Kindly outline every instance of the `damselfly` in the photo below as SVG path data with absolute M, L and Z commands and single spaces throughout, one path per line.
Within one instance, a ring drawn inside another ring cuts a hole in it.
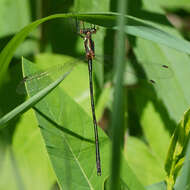
M 89 78 L 90 94 L 91 100 L 92 118 L 93 116 L 94 131 L 96 150 L 96 159 L 97 175 L 101 175 L 101 170 L 100 153 L 99 148 L 98 131 L 97 122 L 96 118 L 94 101 L 93 90 L 92 70 L 92 66 L 95 55 L 95 47 L 94 42 L 92 39 L 92 35 L 97 33 L 97 29 L 95 25 L 90 25 L 90 27 L 85 28 L 84 23 L 80 23 L 82 24 L 82 28 L 78 27 L 77 33 L 78 33 L 83 40 L 84 44 L 85 52 L 87 61 L 88 61 Z M 27 85 L 30 85 L 30 81 L 36 80 L 40 80 L 44 78 L 45 81 L 46 76 L 51 75 L 56 75 L 56 72 L 63 73 L 65 68 L 65 65 L 60 65 L 55 68 L 50 68 L 49 70 L 38 73 L 33 74 L 35 75 L 28 76 L 24 78 L 23 83 L 27 83 Z M 162 77 L 162 73 L 167 73 L 167 75 L 163 74 L 163 77 L 168 75 L 168 67 L 164 65 L 155 65 L 159 78 L 160 72 L 161 74 L 161 79 Z M 155 80 L 151 79 L 149 80 L 153 83 L 155 83 Z M 19 93 L 23 89 L 18 88 Z M 77 22 L 77 27 L 78 25 L 78 20 Z M 153 66 L 154 68 L 154 64 L 152 62 Z M 77 60 L 80 62 L 80 59 Z M 22 84 L 21 87 L 23 86 Z
M 94 24 L 92 27 L 86 28 L 85 29 L 84 24 L 82 21 L 83 27 L 83 29 L 79 28 L 78 33 L 84 41 L 84 45 L 86 56 L 88 62 L 89 78 L 90 91 L 91 103 L 92 114 L 94 127 L 95 142 L 96 148 L 96 159 L 97 175 L 100 175 L 101 177 L 101 170 L 100 155 L 99 146 L 98 133 L 97 122 L 96 118 L 94 101 L 93 92 L 92 72 L 92 63 L 95 56 L 94 42 L 92 39 L 92 34 L 95 34 L 97 30 Z M 77 23 L 76 23 L 77 25 L 79 24 Z M 77 20 L 76 22 L 78 22 Z
M 92 27 L 85 28 L 83 23 L 83 28 L 78 29 L 77 33 L 78 33 L 81 38 L 83 39 L 84 43 L 85 52 L 87 61 L 88 61 L 89 79 L 90 92 L 91 102 L 92 115 L 93 119 L 94 129 L 95 140 L 96 150 L 96 159 L 97 175 L 101 176 L 101 172 L 100 153 L 99 149 L 98 130 L 96 116 L 95 111 L 95 107 L 93 93 L 92 71 L 92 63 L 95 56 L 94 46 L 94 42 L 92 39 L 92 34 L 95 34 L 97 30 L 94 24 Z M 47 77 L 50 73 L 56 74 L 55 70 L 59 71 L 59 72 L 65 69 L 65 63 L 62 67 L 62 65 L 59 66 L 55 69 L 50 68 L 50 70 L 44 71 L 40 73 L 35 73 L 34 75 L 26 76 L 18 87 L 17 90 L 18 93 L 22 93 L 24 85 L 25 84 L 30 85 L 30 82 L 32 85 L 32 81 L 35 80 L 40 80 Z

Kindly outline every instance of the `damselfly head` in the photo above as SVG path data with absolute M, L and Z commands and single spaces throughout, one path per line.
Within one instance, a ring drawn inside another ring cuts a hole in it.
M 88 35 L 95 34 L 97 30 L 95 29 L 97 28 L 87 28 L 83 29 L 80 29 L 80 34 Z

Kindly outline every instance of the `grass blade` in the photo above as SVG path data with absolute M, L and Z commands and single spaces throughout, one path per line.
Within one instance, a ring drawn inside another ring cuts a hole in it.
M 0 79 L 1 77 L 2 79 L 5 74 L 9 64 L 18 46 L 22 43 L 29 33 L 33 30 L 39 25 L 45 22 L 53 19 L 62 18 L 77 18 L 82 20 L 91 22 L 98 25 L 106 27 L 112 27 L 116 26 L 116 17 L 120 14 L 109 12 L 111 13 L 98 12 L 100 13 L 73 14 L 57 14 L 53 15 L 37 20 L 34 22 L 28 25 L 24 28 L 12 38 L 12 39 L 2 51 L 0 55 Z M 125 31 L 127 33 L 131 35 L 134 35 L 158 43 L 163 44 L 169 47 L 176 49 L 185 53 L 190 53 L 190 44 L 188 41 L 181 39 L 159 29 L 140 19 L 130 16 L 125 15 L 125 19 L 128 20 L 128 25 Z
M 17 107 L 7 114 L 1 118 L 0 119 L 0 129 L 6 126 L 5 124 L 12 119 L 21 114 L 29 109 L 37 103 L 43 98 L 47 95 L 62 82 L 65 78 L 70 72 L 72 68 L 72 66 L 69 68 L 71 69 L 55 81 L 45 88 L 33 96 L 22 104 Z M 23 59 L 23 62 L 27 62 L 25 63 L 26 65 L 28 61 L 25 59 Z
M 115 190 L 116 189 L 120 189 L 120 181 L 121 161 L 121 152 L 123 148 L 124 134 L 124 124 L 125 126 L 124 118 L 125 120 L 124 114 L 126 107 L 125 108 L 126 105 L 124 101 L 126 100 L 126 93 L 124 93 L 123 83 L 124 77 L 125 63 L 125 36 L 124 27 L 126 23 L 125 24 L 125 19 L 124 17 L 126 9 L 126 2 L 125 0 L 121 0 L 119 1 L 118 2 L 118 7 L 119 11 L 122 15 L 117 17 L 117 23 L 119 30 L 116 34 L 117 37 L 115 43 L 116 48 L 114 54 L 115 72 L 116 80 L 114 89 L 114 93 L 113 110 L 111 124 L 112 149 L 112 153 L 111 172 L 112 170 L 111 177 L 111 189 Z

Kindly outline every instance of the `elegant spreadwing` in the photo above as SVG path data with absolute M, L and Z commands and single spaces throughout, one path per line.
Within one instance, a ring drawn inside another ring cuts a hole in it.
M 92 35 L 96 34 L 97 30 L 96 26 L 94 25 L 90 25 L 90 27 L 85 27 L 83 22 L 79 24 L 77 20 L 77 26 L 80 25 L 80 27 L 77 27 L 77 32 L 79 36 L 83 39 L 84 46 L 86 59 L 88 63 L 89 79 L 90 94 L 91 104 L 92 115 L 94 127 L 94 133 L 96 149 L 96 161 L 97 175 L 101 176 L 101 169 L 100 154 L 99 147 L 98 132 L 97 121 L 95 111 L 94 97 L 93 86 L 93 77 L 92 75 L 93 71 L 92 67 L 94 63 L 95 55 L 95 44 L 92 38 Z M 67 65 L 83 62 L 81 58 L 79 58 L 69 62 L 62 65 L 59 65 L 55 67 L 47 69 L 46 71 L 41 71 L 25 77 L 21 83 L 18 87 L 17 91 L 18 93 L 22 93 L 24 84 L 30 85 L 35 80 L 37 81 L 42 80 L 46 81 L 46 79 L 50 76 L 55 76 L 55 78 L 58 74 L 56 73 L 63 73 L 66 71 Z M 156 78 L 166 78 L 171 75 L 170 74 L 169 67 L 165 65 L 149 63 L 148 62 L 144 65 L 149 67 L 146 68 L 149 69 L 151 64 L 154 70 L 155 68 L 157 74 Z M 152 83 L 156 83 L 156 79 L 152 78 L 147 79 Z M 132 70 L 127 73 L 135 74 Z M 140 75 L 140 77 L 144 78 L 144 75 Z M 47 84 L 48 86 L 48 83 L 44 83 Z
M 93 92 L 92 67 L 93 60 L 95 56 L 95 47 L 93 39 L 92 41 L 92 36 L 94 33 L 95 35 L 97 30 L 94 24 L 92 27 L 86 28 L 85 29 L 84 24 L 82 21 L 83 27 L 84 28 L 79 28 L 78 33 L 83 40 L 84 41 L 84 45 L 86 57 L 88 63 L 89 79 L 90 92 L 91 104 L 92 114 L 94 127 L 94 131 L 96 150 L 96 159 L 97 175 L 101 176 L 101 169 L 100 156 L 99 145 L 98 132 L 97 121 L 95 112 L 95 108 Z M 79 24 L 77 23 L 76 23 L 77 25 Z
M 90 92 L 91 104 L 92 115 L 93 119 L 94 129 L 94 133 L 96 149 L 96 159 L 97 175 L 100 176 L 101 176 L 101 169 L 100 156 L 99 145 L 98 132 L 97 121 L 95 111 L 95 107 L 93 93 L 93 89 L 92 70 L 92 65 L 94 57 L 95 57 L 94 42 L 92 39 L 92 35 L 96 33 L 97 30 L 95 25 L 91 26 L 92 27 L 85 28 L 83 23 L 82 22 L 83 27 L 82 28 L 78 28 L 77 32 L 78 34 L 83 40 L 85 50 L 86 58 L 88 63 L 89 79 Z M 30 84 L 31 82 L 35 80 L 39 80 L 44 79 L 48 77 L 50 73 L 54 73 L 55 75 L 55 71 L 63 71 L 61 70 L 65 69 L 65 63 L 63 66 L 61 65 L 54 69 L 51 68 L 50 70 L 44 71 L 40 73 L 35 73 L 34 75 L 26 76 L 18 87 L 17 92 L 19 93 L 21 92 L 22 93 L 23 88 L 23 84 L 31 85 Z

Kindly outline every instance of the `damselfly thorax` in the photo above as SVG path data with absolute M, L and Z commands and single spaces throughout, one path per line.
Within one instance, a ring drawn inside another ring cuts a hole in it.
M 80 35 L 83 39 L 84 41 L 84 45 L 86 54 L 86 58 L 89 59 L 93 59 L 95 56 L 95 52 L 94 41 L 92 39 L 92 34 L 95 34 L 97 30 L 96 31 L 95 25 L 93 28 L 81 29 L 80 30 Z

